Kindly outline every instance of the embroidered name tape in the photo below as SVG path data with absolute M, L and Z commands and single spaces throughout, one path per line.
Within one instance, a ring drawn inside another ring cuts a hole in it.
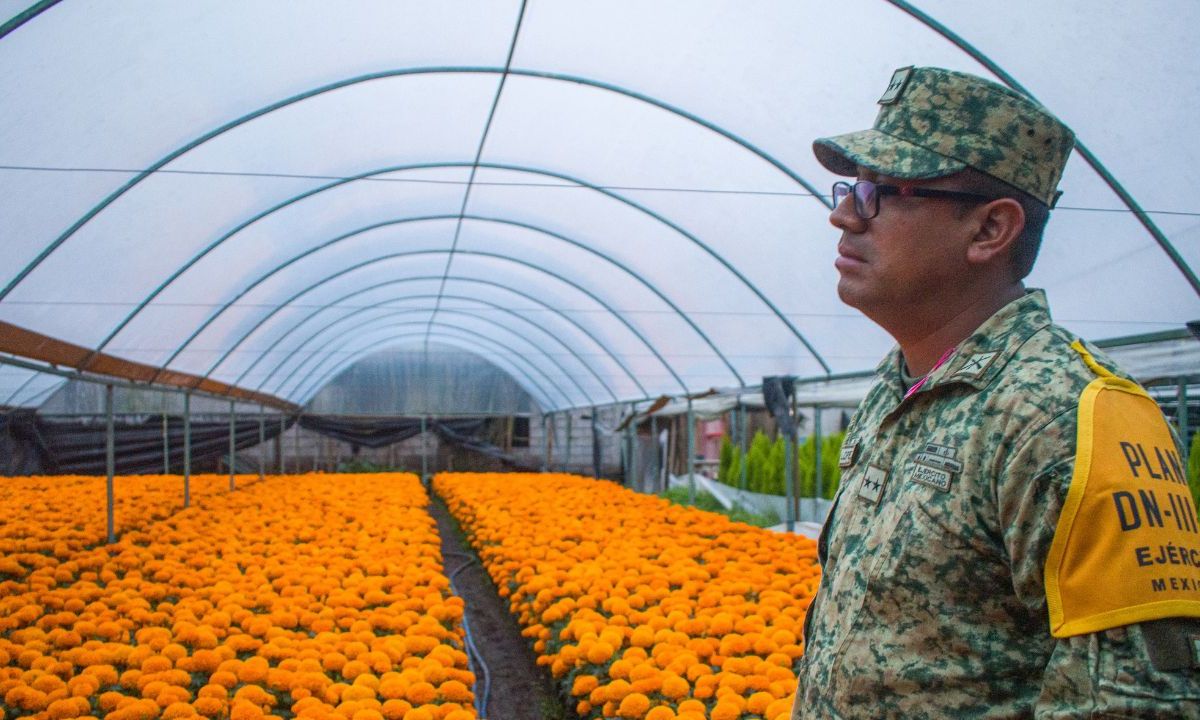
M 952 473 L 946 470 L 929 466 L 918 462 L 913 464 L 913 469 L 909 476 L 910 480 L 929 486 L 944 492 L 949 491 L 952 478 Z
M 838 465 L 842 468 L 847 468 L 853 465 L 857 457 L 857 453 L 859 444 L 857 439 L 845 439 L 840 451 Z

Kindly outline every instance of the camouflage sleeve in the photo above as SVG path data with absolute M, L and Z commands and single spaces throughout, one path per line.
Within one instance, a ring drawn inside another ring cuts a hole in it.
M 1185 643 L 1189 636 L 1200 638 L 1200 625 L 1193 621 L 1162 621 L 1129 626 L 1062 639 L 1051 639 L 1044 581 L 1045 562 L 1072 477 L 1077 423 L 1074 408 L 1058 415 L 1042 426 L 1029 428 L 996 476 L 995 494 L 1003 542 L 1009 554 L 1015 594 L 1035 616 L 1046 620 L 1043 628 L 1051 649 L 1035 714 L 1039 720 L 1089 718 L 1123 718 L 1156 719 L 1200 718 L 1200 673 L 1189 655 L 1183 667 L 1160 669 L 1152 659 L 1168 643 Z

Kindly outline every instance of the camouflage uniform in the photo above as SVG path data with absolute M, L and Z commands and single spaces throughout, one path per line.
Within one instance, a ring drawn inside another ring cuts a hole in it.
M 824 576 L 808 616 L 793 718 L 1171 718 L 1200 718 L 1200 680 L 1194 667 L 1158 671 L 1150 660 L 1150 640 L 1168 619 L 1064 638 L 1050 634 L 1044 569 L 1074 468 L 1080 393 L 1097 375 L 1071 345 L 1077 338 L 1051 322 L 1043 292 L 1032 291 L 1006 305 L 972 334 L 906 398 L 899 347 L 879 365 L 877 379 L 850 424 L 841 458 L 843 481 L 818 545 Z M 1047 112 L 1014 92 L 971 76 L 930 68 L 896 72 L 873 129 L 815 141 L 814 152 L 827 169 L 852 176 L 860 167 L 907 179 L 942 177 L 972 166 L 1052 205 L 1074 135 Z
M 1049 636 L 1043 566 L 1072 474 L 1079 394 L 1095 376 L 1070 344 L 1076 338 L 1051 322 L 1043 294 L 1036 290 L 1006 306 L 979 329 L 906 401 L 898 348 L 880 364 L 877 379 L 847 431 L 842 486 L 819 544 L 824 576 L 806 627 L 807 644 L 792 718 L 956 718 L 1200 717 L 1200 686 L 1194 673 L 1154 671 L 1138 626 L 1061 640 Z M 923 466 L 948 470 L 948 486 L 941 473 L 923 473 Z

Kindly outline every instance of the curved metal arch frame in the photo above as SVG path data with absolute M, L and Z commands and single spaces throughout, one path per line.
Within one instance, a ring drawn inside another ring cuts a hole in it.
M 164 367 L 168 366 L 206 329 L 239 300 L 260 284 L 289 266 L 324 249 L 331 247 L 343 241 L 377 229 L 411 223 L 470 219 L 474 221 L 487 222 L 518 227 L 543 234 L 593 254 L 620 269 L 632 277 L 658 297 L 678 314 L 709 347 L 741 385 L 745 385 L 744 380 L 725 356 L 691 318 L 651 282 L 629 267 L 605 254 L 580 242 L 534 225 L 517 221 L 471 215 L 441 214 L 437 215 L 409 217 L 375 223 L 344 233 L 288 259 L 257 278 L 207 318 L 164 362 Z M 459 251 L 450 249 L 446 252 L 451 256 Z
M 2 25 L 0 25 L 0 40 L 9 34 L 36 17 L 46 10 L 61 2 L 61 0 L 39 0 L 35 4 L 16 14 Z
M 21 407 L 18 405 L 13 405 L 15 400 L 37 377 L 40 373 L 31 370 L 29 377 L 18 385 L 16 389 L 11 393 L 2 405 L 12 407 Z
M 479 303 L 512 315 L 526 322 L 548 336 L 564 348 L 586 369 L 590 372 L 603 389 L 613 398 L 613 402 L 620 402 L 611 388 L 590 365 L 566 343 L 545 327 L 513 311 L 491 302 L 467 296 L 449 295 L 443 297 Z M 324 332 L 345 320 L 369 311 L 381 308 L 389 303 L 400 302 L 416 299 L 426 299 L 439 297 L 433 294 L 423 294 L 391 298 L 348 313 L 327 324 L 311 335 L 276 366 L 276 370 L 287 362 L 297 353 Z M 275 395 L 286 385 L 293 375 L 310 360 L 310 358 L 301 361 L 289 375 L 276 385 Z M 287 334 L 298 328 L 326 308 L 322 308 L 295 325 Z M 246 369 L 238 379 L 239 384 L 257 363 L 257 358 L 255 363 Z M 590 397 L 574 379 L 573 375 L 568 374 L 576 386 L 586 396 Z M 274 374 L 274 369 L 259 386 L 260 390 Z M 393 317 L 394 313 L 372 318 L 370 322 L 377 321 L 385 317 Z M 333 343 L 345 335 L 344 331 L 336 337 L 327 341 Z M 259 358 L 263 357 L 272 349 L 267 349 Z M 282 336 L 271 347 L 276 347 Z M 334 304 L 347 298 L 334 300 Z M 366 291 L 358 291 L 354 295 Z
M 51 396 L 54 392 L 62 387 L 68 380 L 63 379 L 61 383 L 51 384 L 31 395 L 25 398 L 23 402 L 31 406 L 36 402 L 39 403 L 43 402 Z
M 98 354 L 151 302 L 172 283 L 214 249 L 253 223 L 297 202 L 342 185 L 383 174 L 413 170 L 459 167 L 463 168 L 472 167 L 472 163 L 452 162 L 448 163 L 424 163 L 405 166 L 395 166 L 371 171 L 333 182 L 298 195 L 259 213 L 239 224 L 195 255 L 143 299 L 93 351 Z M 530 166 L 478 162 L 477 167 L 527 173 L 560 179 L 599 192 L 630 206 L 674 230 L 712 255 L 728 270 L 732 267 L 728 262 L 681 229 L 676 227 L 655 213 L 633 202 L 574 177 Z M 470 219 L 512 224 L 546 234 L 585 250 L 616 264 L 615 260 L 580 242 L 529 223 L 460 213 L 416 217 L 411 219 Z M 651 283 L 627 267 L 619 265 L 622 269 L 636 277 L 686 321 L 721 359 L 742 386 L 745 382 L 716 346 L 699 328 L 694 321 Z M 293 258 L 290 262 L 298 261 L 310 253 L 349 237 L 353 232 L 335 238 Z M 803 336 L 792 327 L 794 333 L 827 372 L 828 367 Z M 243 296 L 265 278 L 259 278 L 257 282 L 241 290 L 217 315 Z M 183 343 L 188 344 L 216 318 L 214 314 Z M 742 278 L 744 284 L 762 300 L 763 294 L 748 279 Z M 791 326 L 775 308 L 768 303 L 785 324 Z M 282 269 L 291 263 L 286 263 L 274 269 L 272 273 Z M 168 366 L 174 358 L 174 353 L 164 364 Z
M 564 319 L 566 323 L 573 326 L 591 341 L 595 343 L 597 347 L 604 351 L 607 356 L 624 372 L 637 389 L 641 391 L 643 395 L 648 394 L 646 390 L 638 380 L 634 373 L 620 360 L 620 356 L 608 349 L 605 345 L 577 320 L 573 319 L 566 313 L 551 305 L 515 288 L 502 283 L 495 282 L 474 277 L 465 277 L 458 275 L 452 275 L 447 279 L 457 282 L 471 282 L 505 290 L 513 294 L 546 308 L 549 311 Z M 401 284 L 409 282 L 425 282 L 433 280 L 440 280 L 439 276 L 433 275 L 424 275 L 413 277 L 404 277 L 399 280 L 390 280 L 385 282 L 374 284 L 370 287 L 359 290 L 351 294 L 343 296 L 342 301 L 359 294 L 364 293 L 394 284 Z M 263 386 L 293 357 L 289 355 L 279 362 L 258 388 L 262 390 Z M 306 341 L 301 343 L 293 352 L 293 354 L 310 342 L 325 329 L 324 328 L 311 335 Z M 289 379 L 292 379 L 293 370 L 278 386 L 286 385 Z M 605 383 L 601 381 L 610 395 L 616 395 Z M 309 318 L 316 316 L 318 311 L 313 313 Z M 599 381 L 599 373 L 593 372 Z M 389 303 L 397 299 L 388 300 Z M 295 328 L 300 328 L 298 323 Z M 474 301 L 479 299 L 472 298 Z
M 538 366 L 529 358 L 528 354 L 516 351 L 499 340 L 467 327 L 450 323 L 438 322 L 437 327 L 444 329 L 451 329 L 469 332 L 481 338 L 486 338 L 505 351 L 516 355 L 548 383 L 561 396 L 570 402 L 570 396 L 553 378 L 546 370 Z M 324 355 L 313 367 L 311 372 L 298 380 L 288 395 L 304 395 L 301 389 L 309 385 L 317 372 L 331 360 L 337 362 L 334 352 L 329 352 Z M 380 326 L 362 333 L 367 336 L 404 327 L 420 327 L 428 329 L 428 322 L 424 320 L 416 321 L 400 322 L 390 326 Z M 561 366 L 555 363 L 559 370 L 563 370 Z M 428 308 L 421 312 L 431 312 Z
M 298 390 L 297 397 L 301 404 L 306 404 L 341 371 L 351 364 L 390 343 L 409 338 L 423 338 L 426 331 L 422 329 L 385 338 L 354 352 L 352 357 L 337 361 L 322 375 L 317 376 L 315 368 L 313 375 L 315 382 L 311 380 L 302 394 Z M 558 406 L 550 400 L 551 396 L 540 383 L 535 382 L 516 362 L 504 357 L 502 353 L 511 351 L 492 340 L 484 338 L 502 352 L 495 357 L 483 359 L 494 364 L 505 363 L 525 378 L 536 391 L 528 393 L 546 408 Z M 477 341 L 452 334 L 448 330 L 465 333 L 469 335 L 474 332 L 453 326 L 443 326 L 432 335 L 440 339 L 452 340 L 463 350 L 477 355 L 479 347 L 470 344 Z M 530 388 L 523 387 L 528 392 Z M 419 326 L 424 327 L 423 321 Z
M 581 285 L 563 276 L 535 264 L 494 253 L 487 253 L 479 251 L 457 251 L 461 255 L 484 256 L 520 265 L 552 277 L 576 289 L 604 308 L 636 336 L 655 356 L 663 365 L 686 393 L 690 393 L 687 385 L 651 342 L 621 314 L 596 295 Z M 411 251 L 391 254 L 374 258 L 341 270 L 310 285 L 292 296 L 269 313 L 249 332 L 243 335 L 197 382 L 202 382 L 243 342 L 269 319 L 301 296 L 325 283 L 354 271 L 385 260 L 422 255 L 449 254 L 449 249 Z
M 572 373 L 539 345 L 523 334 L 509 327 L 495 325 L 534 348 L 566 376 L 583 397 L 587 398 L 589 402 L 594 402 L 591 394 L 585 390 Z M 348 333 L 387 319 L 420 312 L 432 312 L 432 308 L 393 308 L 397 311 L 368 319 L 356 325 L 340 329 L 336 335 L 328 341 L 329 345 L 336 346 Z M 447 313 L 470 317 L 487 322 L 491 322 L 485 315 L 451 308 Z M 352 313 L 339 319 L 326 328 L 330 327 L 356 314 Z M 550 334 L 547 330 L 531 322 L 532 326 L 544 333 Z M 302 366 L 318 355 L 320 350 L 301 363 Z M 283 383 L 278 386 L 275 394 L 282 391 Z M 364 312 L 372 308 L 368 308 L 358 312 Z M 422 295 L 421 299 L 428 299 Z
M 829 201 L 806 180 L 776 159 L 734 133 L 689 112 L 649 96 L 615 85 L 573 75 L 493 67 L 443 67 L 439 68 L 414 68 L 372 73 L 328 84 L 284 99 L 236 119 L 182 146 L 141 172 L 86 213 L 21 270 L 0 292 L 0 302 L 30 273 L 80 228 L 126 192 L 169 163 L 198 146 L 232 129 L 257 118 L 306 99 L 345 87 L 373 80 L 424 74 L 501 74 L 501 78 L 513 75 L 574 83 L 616 93 L 654 106 L 697 124 L 735 143 L 767 162 L 803 187 L 822 204 L 829 208 Z M 807 339 L 763 293 L 731 264 L 706 244 L 667 219 L 615 193 L 562 176 L 566 180 L 589 187 L 641 210 L 680 233 L 708 253 L 751 290 L 801 342 L 828 374 L 832 372 L 828 365 Z M 474 167 L 486 167 L 490 165 L 475 162 Z
M 308 399 L 337 372 L 327 373 L 317 376 L 317 372 L 331 361 L 336 368 L 343 368 L 362 358 L 365 354 L 358 351 L 351 351 L 348 357 L 338 361 L 333 354 L 327 354 L 309 377 L 298 383 L 293 393 L 297 396 Z M 439 325 L 439 332 L 456 331 L 472 337 L 473 339 L 458 338 L 469 347 L 474 347 L 476 353 L 484 340 L 489 343 L 488 347 L 494 346 L 493 351 L 501 355 L 508 353 L 525 360 L 524 354 L 513 351 L 494 339 L 478 333 L 472 329 L 449 324 Z M 543 383 L 538 382 L 514 360 L 507 361 L 538 390 L 548 404 L 554 404 L 551 400 L 552 394 L 548 391 Z M 529 369 L 537 370 L 537 374 L 550 383 L 553 388 L 558 394 L 569 402 L 569 397 L 562 389 L 552 382 L 546 373 L 527 361 Z M 426 322 L 399 323 L 395 327 L 425 327 Z M 314 385 L 313 377 L 319 377 L 318 382 Z
M 462 276 L 449 276 L 447 279 L 457 282 L 469 282 L 499 288 L 540 305 L 561 318 L 581 332 L 599 347 L 626 375 L 643 394 L 647 394 L 646 390 L 640 383 L 630 369 L 625 366 L 618 356 L 610 350 L 584 326 L 560 310 L 528 294 L 504 284 L 492 281 Z M 442 277 L 430 275 L 405 278 L 383 282 L 354 292 L 335 301 L 339 302 L 354 296 L 390 285 L 422 281 L 436 281 Z M 291 354 L 277 365 L 258 387 L 260 391 L 275 374 L 291 360 Z M 293 351 L 293 355 L 313 340 L 329 326 L 311 335 Z M 316 311 L 303 321 L 294 326 L 294 330 L 323 310 Z M 295 372 L 294 370 L 276 387 L 283 387 Z M 606 389 L 611 395 L 616 394 L 605 384 Z M 394 302 L 402 298 L 394 298 L 383 302 Z M 477 298 L 469 298 L 478 302 Z
M 1151 235 L 1196 293 L 1200 296 L 1200 279 L 1166 236 L 1135 199 L 1111 173 L 1103 162 L 1076 137 L 1075 147 L 1084 159 L 1121 200 Z M 918 9 L 906 0 L 886 0 L 953 44 L 991 72 L 1009 87 L 1036 101 L 1035 97 L 1014 78 L 988 56 L 962 37 L 926 13 Z
M 769 163 L 806 189 L 820 202 L 828 206 L 823 194 L 802 177 L 778 160 L 734 133 L 687 111 L 660 100 L 617 85 L 568 74 L 487 66 L 444 66 L 440 67 L 406 68 L 364 74 L 313 88 L 267 105 L 224 124 L 183 145 L 154 163 L 107 197 L 74 223 L 46 248 L 0 291 L 0 300 L 4 299 L 24 278 L 82 226 L 122 195 L 161 168 L 198 146 L 224 133 L 250 121 L 301 101 L 339 89 L 375 80 L 426 74 L 489 74 L 505 76 L 520 76 L 578 84 L 619 94 L 654 106 L 695 123 L 730 140 Z

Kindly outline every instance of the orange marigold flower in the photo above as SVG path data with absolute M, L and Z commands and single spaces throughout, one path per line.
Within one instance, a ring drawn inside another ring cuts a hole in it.
M 237 700 L 232 705 L 230 712 L 230 720 L 263 720 L 264 714 L 261 708 L 257 705 L 246 700 Z
M 384 717 L 388 720 L 404 720 L 412 708 L 411 704 L 404 700 L 400 699 L 390 699 L 383 703 L 381 710 Z
M 407 688 L 405 698 L 415 705 L 424 705 L 433 702 L 437 696 L 437 692 L 434 686 L 428 682 L 423 681 L 414 683 Z
M 609 660 L 615 651 L 614 647 L 610 643 L 603 641 L 597 641 L 590 646 L 587 651 L 586 656 L 589 662 L 599 665 L 603 664 Z
M 474 698 L 470 689 L 464 683 L 454 680 L 449 680 L 442 683 L 438 688 L 438 693 L 444 701 L 461 702 L 472 702 Z
M 161 715 L 162 720 L 179 720 L 185 718 L 195 717 L 198 713 L 191 704 L 184 702 L 176 702 L 166 707 L 163 711 Z
M 238 678 L 236 674 L 228 671 L 217 671 L 210 676 L 209 680 L 210 684 L 216 684 L 231 689 L 238 684 Z
M 650 706 L 650 700 L 646 695 L 636 692 L 632 692 L 621 699 L 617 712 L 620 717 L 640 719 L 644 717 Z
M 717 702 L 712 710 L 710 716 L 710 720 L 738 720 L 742 715 L 741 709 L 737 703 L 733 702 L 731 698 L 723 698 Z
M 581 674 L 576 677 L 571 690 L 571 694 L 577 696 L 587 695 L 597 688 L 599 681 L 597 677 L 589 674 Z
M 211 696 L 201 696 L 192 703 L 193 706 L 197 713 L 206 717 L 211 718 L 215 717 L 223 713 L 226 707 L 226 703 L 223 699 Z

